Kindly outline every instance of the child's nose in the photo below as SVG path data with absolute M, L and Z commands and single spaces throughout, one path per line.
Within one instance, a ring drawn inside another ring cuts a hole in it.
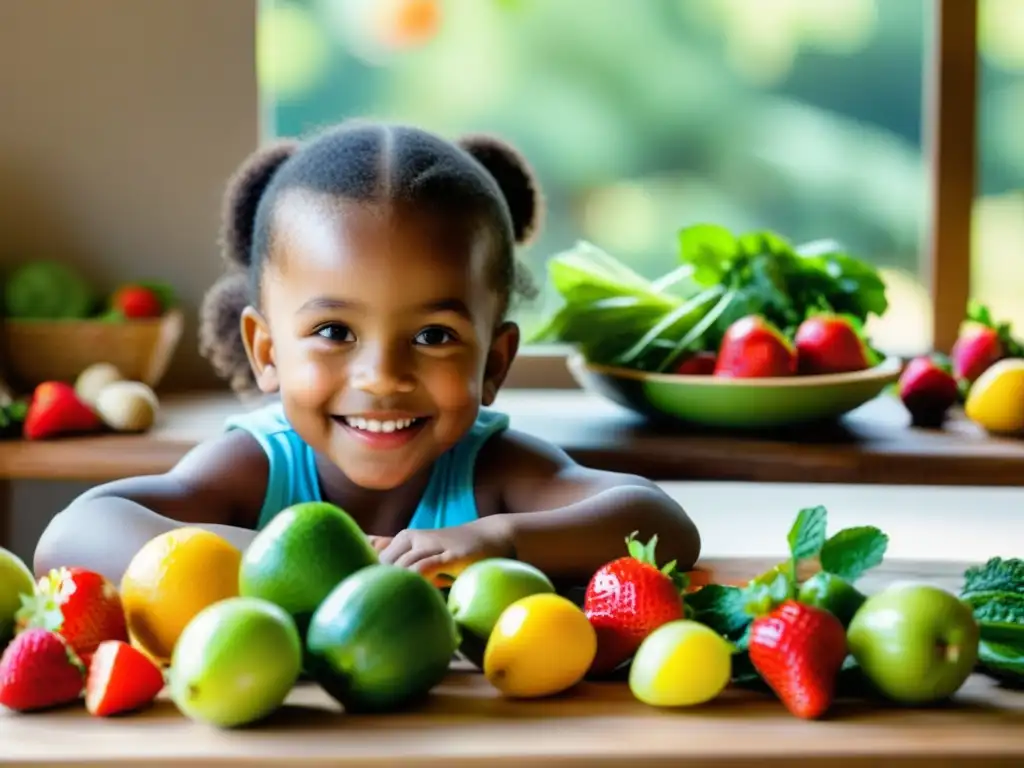
M 381 396 L 410 391 L 416 386 L 408 355 L 399 350 L 381 345 L 367 345 L 353 362 L 350 380 L 353 386 L 375 396 Z

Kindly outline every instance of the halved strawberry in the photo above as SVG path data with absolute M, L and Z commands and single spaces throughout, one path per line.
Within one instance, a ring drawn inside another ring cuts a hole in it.
M 85 685 L 85 704 L 88 711 L 94 716 L 109 716 L 139 709 L 151 703 L 163 689 L 165 683 L 162 672 L 145 654 L 127 643 L 117 640 L 102 642 L 93 655 Z

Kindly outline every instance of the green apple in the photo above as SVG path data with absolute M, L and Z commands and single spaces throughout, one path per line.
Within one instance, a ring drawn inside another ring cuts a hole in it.
M 462 639 L 459 650 L 466 658 L 481 668 L 484 649 L 495 624 L 505 608 L 521 598 L 540 593 L 554 593 L 555 589 L 550 579 L 536 567 L 517 560 L 504 558 L 490 558 L 474 562 L 462 571 L 451 585 L 447 600 L 448 608 L 460 631 Z
M 24 562 L 7 549 L 0 547 L 0 652 L 2 652 L 15 633 L 16 625 L 16 614 L 21 606 L 21 595 L 32 595 L 35 589 L 35 581 L 31 572 Z
M 895 702 L 906 704 L 926 704 L 944 700 L 956 692 L 971 674 L 977 658 L 979 639 L 979 628 L 969 607 L 952 593 L 931 585 L 906 582 L 893 585 L 869 597 L 853 617 L 847 632 L 849 649 L 866 676 L 882 695 Z

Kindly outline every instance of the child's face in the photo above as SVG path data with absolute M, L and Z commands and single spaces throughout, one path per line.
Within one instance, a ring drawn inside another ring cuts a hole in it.
M 292 194 L 278 200 L 270 258 L 263 275 L 262 314 L 248 310 L 242 327 L 260 387 L 266 391 L 279 390 L 288 419 L 307 443 L 330 458 L 351 481 L 365 488 L 392 489 L 417 475 L 463 436 L 475 421 L 481 404 L 490 405 L 516 351 L 519 333 L 513 324 L 498 325 L 499 299 L 491 278 L 494 257 L 485 230 L 469 221 L 435 221 L 400 208 L 338 200 L 307 194 Z

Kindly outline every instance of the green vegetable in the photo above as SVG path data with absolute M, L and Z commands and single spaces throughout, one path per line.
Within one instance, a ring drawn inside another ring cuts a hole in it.
M 23 430 L 23 424 L 27 414 L 28 406 L 27 400 L 16 400 L 7 405 L 0 408 L 0 439 L 15 439 L 21 437 Z
M 704 224 L 685 228 L 678 233 L 679 266 L 655 281 L 648 281 L 595 246 L 584 241 L 548 261 L 548 280 L 562 302 L 533 335 L 531 340 L 569 343 L 577 346 L 589 362 L 652 371 L 671 370 L 686 353 L 717 350 L 726 328 L 742 316 L 760 313 L 791 337 L 801 322 L 815 312 L 833 312 L 846 316 L 860 329 L 871 314 L 882 315 L 888 307 L 884 284 L 873 267 L 843 252 L 834 242 L 824 241 L 795 247 L 774 232 L 753 232 L 736 236 L 718 225 Z
M 747 656 L 747 637 L 754 618 L 768 613 L 788 599 L 796 599 L 831 610 L 828 603 L 834 604 L 834 615 L 846 624 L 864 597 L 852 585 L 861 574 L 881 563 L 889 538 L 877 528 L 866 526 L 843 529 L 827 539 L 827 510 L 823 505 L 800 510 L 788 534 L 790 558 L 751 580 L 744 586 L 708 585 L 685 598 L 691 618 L 707 625 L 734 644 L 735 650 L 733 683 L 750 684 L 752 671 Z M 822 571 L 801 583 L 798 577 L 798 564 L 814 557 L 820 558 Z
M 993 678 L 1006 682 L 1024 684 L 1024 559 L 993 557 L 982 565 L 969 567 L 965 572 L 960 598 L 971 607 L 973 614 L 979 625 L 981 640 L 979 647 L 979 669 Z
M 8 278 L 4 290 L 5 312 L 8 317 L 20 319 L 78 319 L 86 317 L 90 314 L 95 303 L 95 296 L 89 283 L 76 270 L 60 262 L 48 261 L 38 261 L 25 264 L 14 270 Z

